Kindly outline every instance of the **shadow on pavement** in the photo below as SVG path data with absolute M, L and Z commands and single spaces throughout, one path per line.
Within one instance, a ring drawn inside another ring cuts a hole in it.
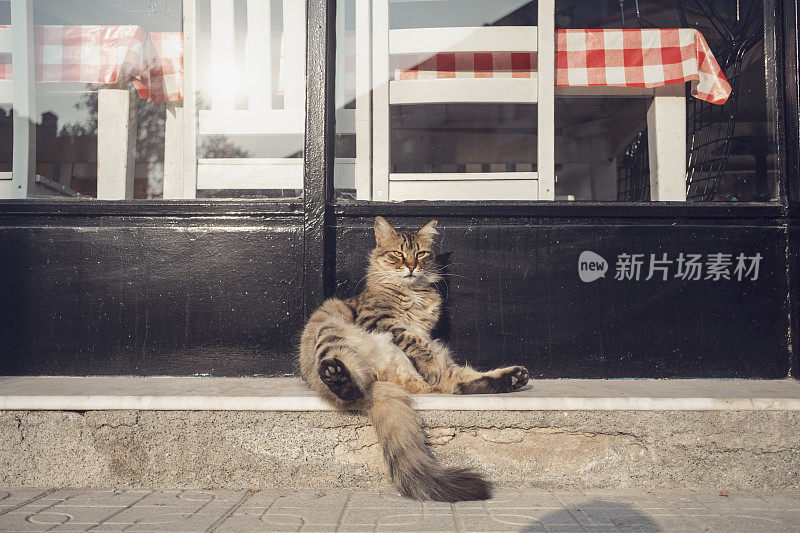
M 593 499 L 581 504 L 574 505 L 555 511 L 543 516 L 537 521 L 522 528 L 521 532 L 529 533 L 546 531 L 551 532 L 559 531 L 559 526 L 563 526 L 565 531 L 574 531 L 576 524 L 586 527 L 590 530 L 594 527 L 604 531 L 611 529 L 641 533 L 655 533 L 663 531 L 657 523 L 640 509 L 629 504 L 599 499 Z

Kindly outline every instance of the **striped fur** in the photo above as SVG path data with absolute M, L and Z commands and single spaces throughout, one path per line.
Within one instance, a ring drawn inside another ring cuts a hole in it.
M 368 413 L 375 427 L 393 479 L 403 493 L 412 498 L 423 500 L 454 501 L 490 498 L 490 486 L 478 474 L 469 470 L 446 468 L 437 464 L 428 451 L 422 429 L 410 405 L 410 393 L 436 393 L 459 394 L 507 392 L 519 389 L 528 381 L 528 370 L 519 366 L 483 372 L 455 364 L 444 344 L 430 336 L 439 318 L 442 300 L 434 284 L 441 279 L 433 248 L 436 221 L 432 221 L 415 233 L 398 233 L 380 216 L 375 221 L 376 246 L 369 258 L 366 289 L 350 300 L 330 299 L 312 315 L 303 332 L 300 349 L 301 373 L 313 389 L 334 406 L 344 410 L 360 410 Z

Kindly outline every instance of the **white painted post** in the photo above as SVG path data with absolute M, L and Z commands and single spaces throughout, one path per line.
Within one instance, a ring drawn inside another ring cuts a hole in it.
M 272 109 L 272 54 L 271 50 L 272 42 L 271 19 L 270 4 L 269 0 L 247 0 L 247 9 L 246 64 L 245 65 L 249 103 L 249 111 Z
M 655 88 L 654 97 L 649 106 L 647 114 L 651 201 L 686 201 L 685 177 L 686 167 L 686 127 L 685 104 L 685 84 L 674 84 Z
M 184 120 L 183 107 L 178 103 L 169 101 L 166 105 L 165 138 L 163 192 L 163 199 L 182 199 L 184 195 L 184 177 L 183 166 L 184 162 L 183 143 L 183 130 Z
M 335 110 L 337 111 L 344 108 L 346 104 L 345 83 L 345 63 L 346 47 L 344 47 L 346 27 L 346 7 L 349 0 L 337 0 L 336 6 L 335 29 L 337 33 L 337 39 L 335 63 L 335 81 L 334 85 L 335 99 Z
M 302 0 L 283 0 L 283 38 L 285 55 L 284 59 L 285 67 L 284 109 L 304 111 L 305 107 L 305 52 L 306 30 L 306 2 Z
M 538 200 L 554 200 L 555 192 L 554 139 L 555 135 L 554 120 L 555 62 L 555 40 L 554 17 L 555 13 L 554 0 L 540 0 L 538 4 L 538 26 L 537 30 L 538 44 L 538 77 L 539 85 L 538 89 L 537 120 L 537 169 L 539 189 Z
M 136 113 L 137 100 L 127 89 L 99 89 L 98 94 L 98 131 L 97 198 L 111 200 L 133 200 L 133 195 L 137 124 Z
M 183 193 L 182 198 L 191 199 L 196 198 L 197 184 L 197 148 L 196 144 L 197 132 L 196 66 L 196 5 L 195 0 L 183 0 L 183 33 L 184 55 L 184 92 L 183 115 L 183 141 L 182 145 L 183 155 Z
M 36 169 L 36 128 L 35 65 L 32 5 L 32 0 L 12 0 L 11 5 L 12 55 L 13 83 L 13 130 L 14 134 L 12 164 L 12 198 L 26 198 L 34 190 Z
M 355 170 L 355 179 L 356 197 L 360 200 L 368 200 L 372 199 L 371 182 L 371 110 L 370 106 L 371 76 L 371 41 L 370 14 L 371 9 L 370 0 L 356 0 L 355 19 L 356 43 L 356 98 L 355 121 L 356 147 Z
M 235 95 L 236 79 L 230 79 L 237 75 L 234 66 L 235 55 L 234 18 L 234 0 L 212 0 L 210 4 L 211 26 L 211 54 L 210 63 L 212 75 L 210 79 L 211 93 L 211 108 L 216 111 L 233 110 L 235 106 Z
M 372 95 L 373 105 L 373 176 L 372 201 L 389 201 L 390 145 L 389 70 L 389 0 L 373 0 L 373 91 Z

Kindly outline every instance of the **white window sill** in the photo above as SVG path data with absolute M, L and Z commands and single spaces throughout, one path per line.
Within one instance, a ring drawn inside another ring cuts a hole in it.
M 144 377 L 1 377 L 0 382 L 0 410 L 218 410 L 315 411 L 331 409 L 297 378 Z M 508 394 L 456 396 L 450 395 L 415 395 L 415 407 L 421 410 L 511 410 L 515 411 L 638 410 L 800 410 L 800 382 L 792 380 L 666 380 L 644 379 L 596 380 L 562 379 L 558 380 L 534 380 L 521 391 Z

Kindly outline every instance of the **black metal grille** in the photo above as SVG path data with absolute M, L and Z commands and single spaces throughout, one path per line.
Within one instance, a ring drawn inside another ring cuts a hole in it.
M 686 173 L 687 201 L 711 201 L 717 198 L 731 151 L 737 141 L 735 134 L 739 95 L 740 76 L 745 57 L 763 38 L 763 6 L 761 1 L 748 2 L 744 12 L 740 12 L 737 4 L 735 24 L 729 25 L 707 0 L 697 0 L 685 3 L 678 0 L 676 4 L 681 26 L 691 27 L 686 18 L 686 11 L 690 8 L 694 17 L 699 17 L 719 35 L 710 46 L 733 91 L 724 105 L 716 105 L 694 98 L 687 98 L 687 166 Z M 618 165 L 618 201 L 650 201 L 649 180 L 649 162 L 647 148 L 647 131 L 646 126 L 625 150 Z M 649 25 L 638 19 L 640 27 Z M 637 2 L 637 20 L 639 11 Z
M 648 144 L 647 128 L 637 134 L 625 150 L 617 166 L 618 185 L 617 196 L 618 201 L 638 202 L 650 200 L 650 192 Z
M 763 37 L 762 2 L 750 2 L 746 12 L 733 26 L 727 26 L 722 19 L 706 2 L 697 0 L 696 4 L 722 38 L 710 46 L 732 89 L 731 95 L 723 105 L 716 105 L 690 97 L 687 102 L 687 201 L 711 201 L 715 199 L 720 188 L 734 141 L 739 97 L 739 81 L 744 58 Z

